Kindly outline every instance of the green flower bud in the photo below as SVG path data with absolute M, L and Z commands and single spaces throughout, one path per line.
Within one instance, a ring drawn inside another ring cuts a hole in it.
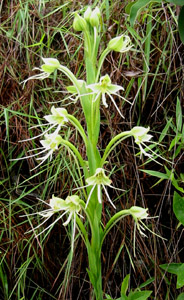
M 140 207 L 136 206 L 132 206 L 129 210 L 132 216 L 136 222 L 139 220 L 146 219 L 148 216 L 148 212 L 147 214 L 148 208 L 145 209 L 145 208 Z
M 76 12 L 75 17 L 73 23 L 73 27 L 75 31 L 84 31 L 86 29 L 87 23 L 86 25 L 86 20 L 78 14 Z
M 60 67 L 60 64 L 58 60 L 54 58 L 42 58 L 44 62 L 44 63 L 41 67 L 42 70 L 47 73 L 50 74 L 52 73 Z
M 91 26 L 96 27 L 100 26 L 99 25 L 99 22 L 101 15 L 100 11 L 98 7 L 96 7 L 92 12 L 90 18 L 90 22 Z
M 89 5 L 84 14 L 84 19 L 88 22 L 90 22 L 90 18 L 92 11 L 90 6 Z
M 129 51 L 131 47 L 132 47 L 130 38 L 129 37 L 125 35 L 120 35 L 122 36 L 119 36 L 110 40 L 108 44 L 108 49 L 111 50 L 118 52 L 122 52 L 121 53 Z

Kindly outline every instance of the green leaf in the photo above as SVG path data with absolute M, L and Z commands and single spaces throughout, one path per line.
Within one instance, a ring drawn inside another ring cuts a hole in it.
M 121 297 L 122 295 L 126 295 L 126 293 L 128 288 L 130 276 L 130 274 L 126 275 L 126 276 L 123 281 L 121 287 Z
M 172 263 L 170 264 L 166 264 L 160 265 L 161 268 L 170 273 L 173 274 L 177 275 L 177 280 L 176 287 L 177 289 L 183 287 L 184 285 L 184 263 Z
M 182 197 L 176 192 L 174 192 L 173 203 L 173 210 L 177 218 L 182 224 L 183 226 L 184 224 L 184 197 Z
M 183 44 L 184 44 L 184 6 L 181 7 L 183 8 L 181 8 L 178 20 L 178 27 L 180 38 Z
M 135 2 L 131 2 L 127 4 L 125 8 L 125 12 L 126 14 L 130 14 L 131 7 L 135 4 L 136 0 Z
M 173 177 L 171 181 L 173 186 L 179 191 L 183 193 L 184 193 L 184 189 L 179 186 L 178 184 L 178 180 L 175 179 L 173 175 Z
M 131 292 L 128 297 L 128 300 L 144 300 L 149 299 L 147 298 L 151 295 L 152 291 L 141 291 L 143 292 L 139 291 L 135 291 L 137 292 Z
M 177 274 L 177 282 L 176 287 L 177 289 L 183 287 L 184 285 L 184 262 L 179 268 Z
M 120 299 L 121 300 L 128 300 L 129 299 L 126 295 L 122 295 Z M 118 300 L 117 298 L 116 300 Z
M 144 172 L 145 173 L 158 178 L 165 179 L 170 179 L 170 178 L 167 174 L 156 171 L 148 170 L 139 169 L 139 170 Z
M 167 2 L 172 3 L 176 5 L 183 5 L 183 0 L 166 0 Z
M 172 148 L 178 143 L 181 138 L 182 135 L 180 134 L 176 134 L 175 138 L 173 139 L 169 147 L 169 150 L 170 152 Z
M 161 142 L 164 138 L 168 131 L 169 127 L 170 127 L 172 122 L 172 118 L 168 119 L 170 120 L 167 120 L 166 126 L 165 126 L 160 135 L 159 139 L 159 143 L 161 143 Z
M 139 286 L 140 289 L 148 285 L 154 281 L 155 279 L 156 278 L 152 277 L 146 281 Z
M 181 293 L 177 298 L 176 300 L 184 300 L 184 293 Z
M 172 274 L 173 274 L 177 275 L 178 273 L 179 268 L 184 264 L 180 263 L 172 263 L 170 264 L 164 264 L 160 265 L 160 269 L 161 268 L 166 271 Z
M 182 126 L 182 110 L 179 98 L 177 96 L 176 111 L 176 125 L 178 132 L 181 132 Z M 184 27 L 184 22 L 183 25 Z M 183 29 L 184 31 L 184 28 Z
M 113 300 L 110 295 L 106 294 L 105 293 L 106 299 L 104 300 Z
M 153 2 L 161 3 L 163 1 L 161 0 L 138 0 L 130 9 L 130 23 L 133 28 L 136 19 L 139 13 L 142 9 L 150 3 Z

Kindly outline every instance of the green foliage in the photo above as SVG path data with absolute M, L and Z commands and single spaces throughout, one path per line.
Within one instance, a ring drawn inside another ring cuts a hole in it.
M 138 289 L 134 291 L 131 290 L 127 297 L 126 295 L 129 283 L 130 277 L 129 273 L 124 279 L 121 286 L 121 297 L 114 300 L 146 300 L 151 295 L 152 291 L 141 291 Z M 113 299 L 108 295 L 105 296 L 108 297 L 104 300 L 113 300 Z
M 178 5 L 182 6 L 183 4 L 183 0 L 166 0 L 167 2 L 172 3 L 176 5 Z
M 127 5 L 127 7 L 126 12 L 130 14 L 130 25 L 133 27 L 135 23 L 136 19 L 140 13 L 147 5 L 155 3 L 162 3 L 162 0 L 138 0 L 136 1 L 131 3 Z M 184 43 L 184 11 L 183 0 L 164 0 L 168 3 L 172 3 L 176 5 L 181 5 L 182 7 L 180 11 L 179 17 L 178 20 L 178 28 L 181 41 Z
M 166 136 L 169 132 L 169 128 L 173 130 L 175 134 L 174 138 L 170 141 L 169 152 L 174 151 L 173 154 L 173 158 L 176 158 L 184 148 L 184 128 L 182 112 L 182 107 L 179 98 L 177 98 L 176 107 L 176 112 L 175 114 L 176 120 L 175 124 L 171 118 L 170 118 L 162 131 L 160 135 L 159 142 L 161 143 Z M 157 171 L 140 169 L 145 173 L 155 177 L 160 178 L 160 180 L 155 183 L 152 187 L 153 187 L 160 183 L 161 181 L 166 180 L 170 180 L 172 184 L 175 188 L 178 191 L 184 193 L 184 189 L 180 186 L 183 182 L 183 174 L 181 173 L 178 175 L 174 169 L 169 169 L 165 166 L 164 165 L 165 171 L 165 173 L 164 173 Z
M 161 0 L 138 0 L 134 2 L 133 3 L 130 8 L 130 25 L 133 27 L 135 23 L 135 21 L 138 15 L 143 9 L 145 7 L 149 4 L 152 3 L 157 2 L 155 3 L 160 3 L 163 1 Z
M 183 44 L 184 44 L 184 6 L 182 6 L 180 12 L 178 20 L 178 28 L 180 36 L 180 38 Z M 183 3 L 179 5 L 181 5 L 184 3 L 182 2 Z
M 174 192 L 173 203 L 173 210 L 177 218 L 182 225 L 184 225 L 184 197 L 182 197 L 176 192 Z
M 184 300 L 184 293 L 181 293 L 177 298 L 176 300 Z
M 172 274 L 173 274 L 177 275 L 177 279 L 176 288 L 178 289 L 184 286 L 184 275 L 183 277 L 184 271 L 184 263 L 172 263 L 170 264 L 166 264 L 160 265 L 161 268 L 166 271 Z

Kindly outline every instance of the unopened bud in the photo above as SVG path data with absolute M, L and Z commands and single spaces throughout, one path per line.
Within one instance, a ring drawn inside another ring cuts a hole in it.
M 90 6 L 89 5 L 84 14 L 84 19 L 88 22 L 90 22 L 90 19 L 92 11 Z
M 90 18 L 90 23 L 93 27 L 97 27 L 99 26 L 99 22 L 101 15 L 100 11 L 98 7 L 96 7 L 92 12 Z
M 108 45 L 108 49 L 111 50 L 118 52 L 122 52 L 120 53 L 127 52 L 132 47 L 130 38 L 129 37 L 125 35 L 123 35 L 116 37 L 109 41 Z
M 82 17 L 76 13 L 75 16 L 73 23 L 73 27 L 75 31 L 84 31 L 86 28 L 86 20 Z

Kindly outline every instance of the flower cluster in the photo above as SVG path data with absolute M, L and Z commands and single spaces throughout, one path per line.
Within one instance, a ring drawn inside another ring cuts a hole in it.
M 77 13 L 75 13 L 75 17 L 73 23 L 73 27 L 75 31 L 86 31 L 88 27 L 88 26 L 97 27 L 99 26 L 100 22 L 101 14 L 99 8 L 97 7 L 93 10 L 92 11 L 91 7 L 88 7 L 85 12 L 84 15 L 84 17 L 82 17 Z
M 61 198 L 57 197 L 53 195 L 48 204 L 46 201 L 40 200 L 45 203 L 49 208 L 45 210 L 38 212 L 30 214 L 28 215 L 39 215 L 44 218 L 44 221 L 34 228 L 33 230 L 35 230 L 42 226 L 45 223 L 56 213 L 63 211 L 61 215 L 42 231 L 38 234 L 36 235 L 38 236 L 47 230 L 63 217 L 64 215 L 68 214 L 68 218 L 67 219 L 63 224 L 64 226 L 68 225 L 73 217 L 74 223 L 76 223 L 76 215 L 78 215 L 82 217 L 79 213 L 81 209 L 81 208 L 80 204 L 81 200 L 77 195 L 68 196 L 65 200 Z M 75 228 L 75 224 L 74 225 Z
M 49 115 L 44 116 L 45 120 L 49 121 L 47 122 L 49 123 L 45 124 L 50 126 L 44 131 L 40 134 L 31 138 L 26 139 L 21 141 L 22 142 L 35 139 L 41 136 L 45 136 L 43 137 L 46 139 L 40 140 L 42 147 L 40 147 L 33 150 L 38 150 L 40 151 L 36 153 L 22 158 L 15 159 L 13 160 L 25 159 L 33 157 L 38 156 L 43 153 L 47 152 L 47 154 L 39 158 L 36 159 L 43 161 L 33 169 L 31 170 L 33 170 L 39 167 L 48 158 L 52 159 L 52 155 L 54 151 L 58 150 L 58 149 L 61 144 L 63 139 L 62 138 L 58 133 L 62 126 L 67 122 L 68 122 L 68 117 L 67 119 L 68 114 L 67 110 L 63 108 L 55 108 L 53 105 L 51 109 L 51 114 Z M 50 131 L 55 127 L 57 127 L 53 133 L 47 133 Z M 32 150 L 28 151 L 31 152 Z

